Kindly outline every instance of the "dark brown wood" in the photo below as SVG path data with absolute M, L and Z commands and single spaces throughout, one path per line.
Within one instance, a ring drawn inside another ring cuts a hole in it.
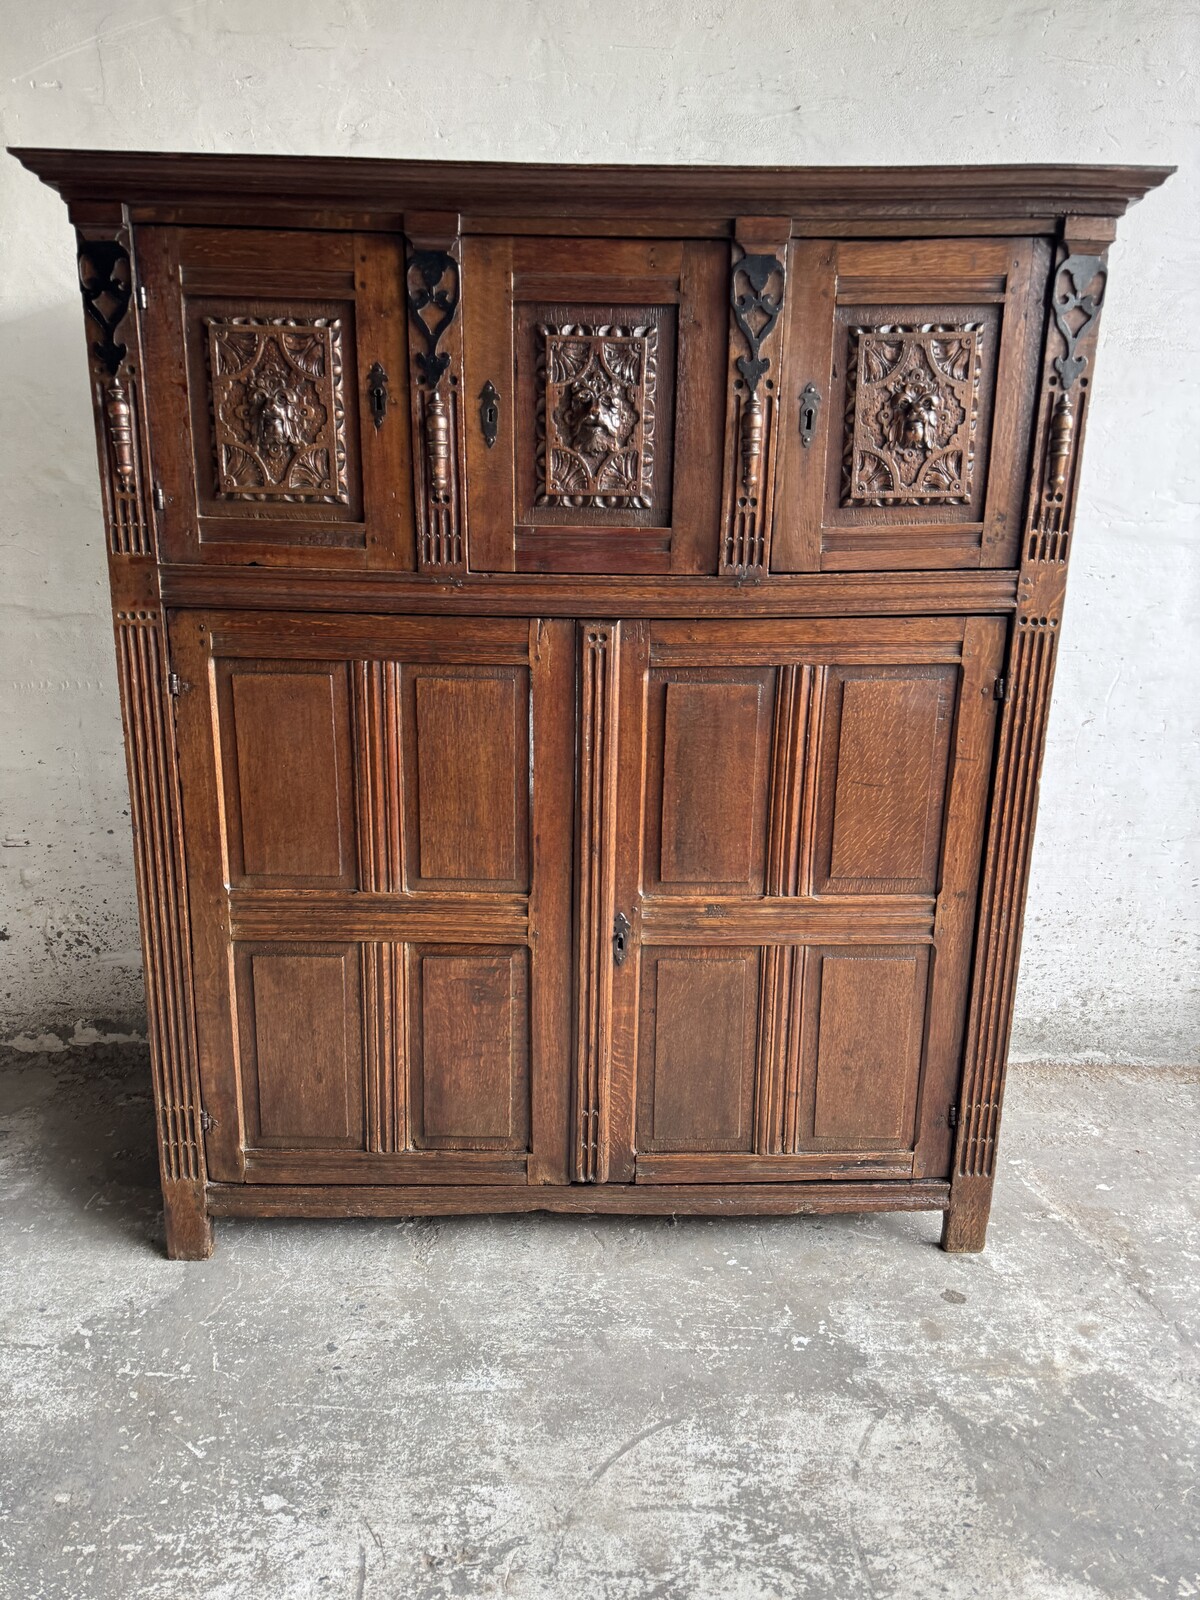
M 470 273 L 465 336 L 470 518 L 480 537 L 470 560 L 473 571 L 708 573 L 716 571 L 715 531 L 723 418 L 720 344 L 714 332 L 714 311 L 721 301 L 726 273 L 720 246 L 699 241 L 593 241 L 488 237 L 467 241 L 465 275 Z M 485 438 L 480 407 L 486 390 L 496 411 L 495 438 Z
M 981 1249 L 989 1211 L 1034 811 L 1113 220 L 1167 171 L 1127 167 L 806 169 L 536 167 L 20 150 L 68 200 L 77 229 L 133 815 L 167 1248 L 176 1257 L 208 1255 L 213 1215 L 387 1216 L 482 1211 L 745 1214 L 942 1209 L 946 1249 Z
M 417 614 L 431 610 L 458 616 L 542 615 L 572 618 L 597 612 L 600 603 L 608 604 L 613 614 L 628 617 L 778 617 L 880 615 L 896 616 L 977 613 L 1011 614 L 1015 601 L 1018 574 L 1013 570 L 910 573 L 773 575 L 769 580 L 732 583 L 726 580 L 678 577 L 671 581 L 573 574 L 568 578 L 517 576 L 472 577 L 446 584 L 381 574 L 321 573 L 318 578 L 298 572 L 229 569 L 217 577 L 199 568 L 172 565 L 160 571 L 163 597 L 168 605 L 203 608 L 221 604 L 267 610 Z
M 901 231 L 911 218 L 1035 215 L 1051 219 L 1075 213 L 1112 219 L 1168 177 L 1175 168 L 1124 165 L 1096 166 L 1063 164 L 936 167 L 769 167 L 572 165 L 430 162 L 329 157 L 68 150 L 21 148 L 9 152 L 69 200 L 118 200 L 130 205 L 163 205 L 182 210 L 190 205 L 271 207 L 284 226 L 289 205 L 330 208 L 330 226 L 354 227 L 353 212 L 381 206 L 394 225 L 399 210 L 456 206 L 458 210 L 535 215 L 539 218 L 609 218 L 618 233 L 630 218 L 725 217 L 727 233 L 740 214 L 804 214 L 834 219 L 863 216 L 895 219 Z

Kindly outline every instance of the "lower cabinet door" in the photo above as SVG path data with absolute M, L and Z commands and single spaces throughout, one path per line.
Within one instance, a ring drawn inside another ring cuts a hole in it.
M 996 719 L 995 685 L 1006 631 L 1002 619 L 940 619 L 595 623 L 581 629 L 580 946 L 575 1072 L 574 1173 L 580 1180 L 682 1183 L 944 1175 L 948 1172 L 985 811 Z
M 218 1180 L 268 1182 L 512 1183 L 565 1181 L 568 1174 L 571 906 L 575 640 L 572 623 L 519 620 L 378 618 L 187 612 L 172 617 L 172 662 L 184 682 L 177 713 L 192 927 L 197 1029 L 210 1175 Z

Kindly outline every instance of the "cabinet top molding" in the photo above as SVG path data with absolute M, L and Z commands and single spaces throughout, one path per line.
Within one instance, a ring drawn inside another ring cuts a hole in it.
M 564 165 L 104 150 L 11 148 L 9 152 L 82 213 L 93 204 L 121 204 L 146 213 L 145 220 L 203 220 L 251 201 L 262 225 L 285 220 L 289 212 L 329 211 L 329 226 L 358 226 L 363 212 L 385 223 L 409 210 L 457 211 L 471 217 L 517 215 L 537 219 L 624 218 L 680 222 L 757 215 L 790 216 L 804 221 L 897 223 L 962 218 L 1050 221 L 1068 216 L 1115 218 L 1176 170 L 1162 166 L 1065 164 L 854 167 Z

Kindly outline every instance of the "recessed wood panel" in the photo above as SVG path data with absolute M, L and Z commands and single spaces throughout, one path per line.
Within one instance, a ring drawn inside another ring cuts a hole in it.
M 352 807 L 346 671 L 342 665 L 297 663 L 270 669 L 234 663 L 224 665 L 225 691 L 221 697 L 231 881 L 252 886 L 348 886 L 353 882 Z
M 268 1148 L 360 1148 L 364 1141 L 358 946 L 241 946 L 237 953 L 238 1010 L 243 1072 L 243 1103 L 247 1145 Z
M 650 764 L 647 826 L 648 889 L 664 892 L 761 892 L 764 877 L 765 829 L 773 671 L 752 670 L 737 672 L 652 674 L 648 739 Z
M 525 949 L 473 947 L 414 948 L 409 951 L 409 1045 L 413 1143 L 416 1149 L 527 1149 L 529 1124 L 528 958 Z
M 528 675 L 525 670 L 412 674 L 407 698 L 413 725 L 406 741 L 409 787 L 406 815 L 410 886 L 484 886 L 520 890 L 528 888 Z
M 927 951 L 908 949 L 891 952 L 825 953 L 820 963 L 812 1112 L 812 1143 L 849 1149 L 884 1146 L 909 1148 L 912 1144 L 923 1029 Z M 813 1025 L 810 1015 L 803 1024 L 810 1031 Z M 805 1003 L 813 999 L 811 987 Z
M 953 668 L 922 668 L 838 673 L 830 677 L 821 766 L 817 890 L 826 893 L 932 893 L 936 887 L 956 675 Z
M 638 1109 L 638 1149 L 658 1151 L 730 1151 L 751 1149 L 759 952 L 753 949 L 696 949 L 643 952 Z

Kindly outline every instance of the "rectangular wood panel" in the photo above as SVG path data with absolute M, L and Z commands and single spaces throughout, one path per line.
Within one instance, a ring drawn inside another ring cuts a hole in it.
M 816 891 L 825 894 L 930 893 L 936 888 L 957 673 L 951 668 L 842 670 L 829 674 L 820 766 L 816 853 Z
M 410 673 L 409 692 L 405 697 L 412 719 L 405 741 L 409 779 L 406 806 L 410 887 L 480 887 L 525 891 L 529 885 L 528 816 L 528 754 L 529 678 L 525 669 L 482 669 Z
M 364 1144 L 360 990 L 357 946 L 294 946 L 239 946 L 236 962 L 246 1141 L 251 1148 L 361 1148 Z
M 651 674 L 647 741 L 650 769 L 647 824 L 647 887 L 653 892 L 761 892 L 765 868 L 765 830 L 774 673 L 769 669 L 716 669 L 705 671 L 659 671 Z
M 219 699 L 225 766 L 226 806 L 231 881 L 240 885 L 269 887 L 349 887 L 355 880 L 348 691 L 345 667 L 341 664 L 311 663 L 268 666 L 257 662 L 221 663 Z
M 863 951 L 825 952 L 821 960 L 816 998 L 819 1017 L 810 1091 L 813 1098 L 811 1144 L 850 1149 L 872 1147 L 911 1148 L 922 1045 L 927 951 L 910 949 L 883 953 Z
M 449 947 L 409 949 L 409 1066 L 413 1145 L 417 1150 L 527 1149 L 529 1133 L 528 954 L 523 948 Z
M 638 1148 L 650 1151 L 749 1150 L 753 1144 L 752 1109 L 760 951 L 695 948 L 665 953 L 644 948 L 642 955 L 641 1043 L 639 1069 Z

